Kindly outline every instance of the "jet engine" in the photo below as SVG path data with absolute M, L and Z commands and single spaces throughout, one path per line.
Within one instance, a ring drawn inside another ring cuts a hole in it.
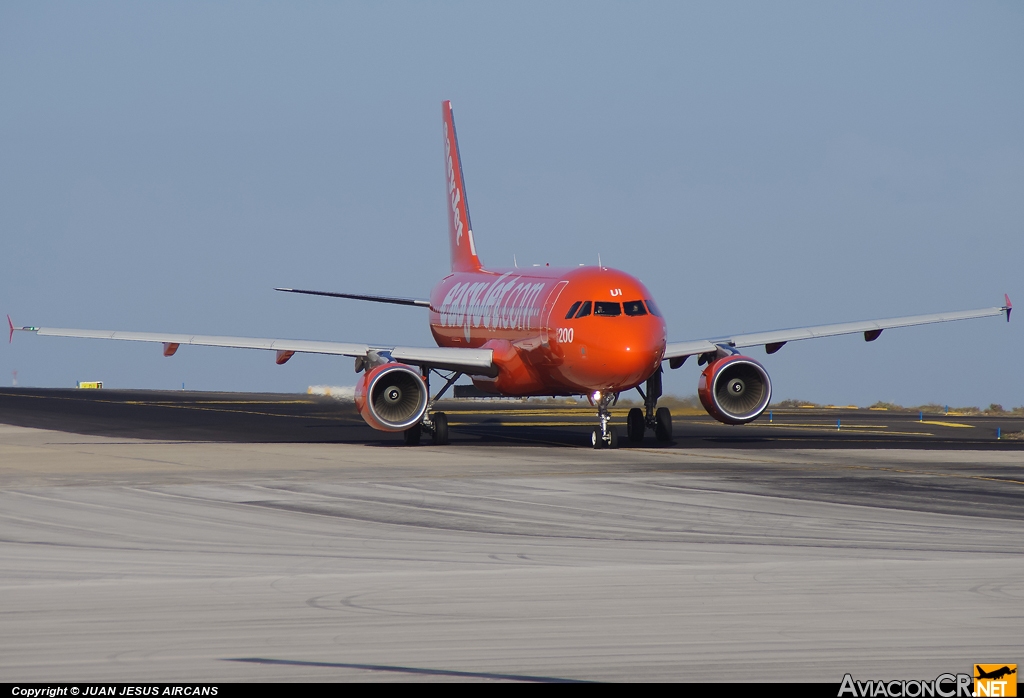
M 403 431 L 420 422 L 427 408 L 428 394 L 426 385 L 418 370 L 408 365 L 392 362 L 377 366 L 365 372 L 355 387 L 355 403 L 364 421 L 374 429 L 391 432 Z
M 701 374 L 698 386 L 698 396 L 706 411 L 718 421 L 728 424 L 743 424 L 754 420 L 766 409 L 771 397 L 771 384 L 769 376 L 761 364 L 749 357 L 733 354 L 711 361 Z

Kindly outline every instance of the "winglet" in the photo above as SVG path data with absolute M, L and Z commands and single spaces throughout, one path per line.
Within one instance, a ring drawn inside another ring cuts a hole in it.
M 1005 304 L 1004 309 L 1006 313 L 1007 322 L 1009 322 L 1012 309 L 1012 304 L 1008 296 L 1008 294 L 1004 294 Z
M 9 314 L 8 313 L 7 317 L 9 328 L 9 343 L 13 343 L 13 335 L 15 331 L 29 331 L 36 332 L 41 328 L 35 327 L 15 327 L 13 323 Z

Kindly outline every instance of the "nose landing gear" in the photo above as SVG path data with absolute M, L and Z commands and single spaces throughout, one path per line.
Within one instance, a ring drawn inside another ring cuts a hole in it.
M 597 391 L 591 398 L 598 411 L 599 426 L 591 432 L 591 442 L 594 449 L 609 448 L 616 448 L 618 444 L 617 437 L 614 430 L 609 424 L 611 416 L 609 408 L 617 399 L 617 393 L 604 393 Z

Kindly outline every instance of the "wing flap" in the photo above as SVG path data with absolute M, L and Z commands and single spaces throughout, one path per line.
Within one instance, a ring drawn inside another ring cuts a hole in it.
M 492 367 L 493 357 L 493 352 L 489 349 L 453 348 L 443 347 L 396 347 L 389 352 L 394 359 L 407 363 L 434 367 L 449 366 L 455 365 L 468 368 L 488 369 Z

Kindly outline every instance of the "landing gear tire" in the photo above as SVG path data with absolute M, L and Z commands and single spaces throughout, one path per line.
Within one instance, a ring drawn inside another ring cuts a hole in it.
M 655 434 L 658 441 L 667 442 L 672 440 L 672 421 L 670 409 L 663 407 L 657 409 L 655 416 L 656 425 L 655 426 Z
M 601 438 L 601 432 L 599 428 L 594 428 L 591 433 L 591 443 L 594 449 L 600 449 L 608 448 L 613 449 L 618 447 L 618 438 L 614 429 L 608 428 L 608 439 Z
M 420 424 L 416 424 L 403 432 L 404 442 L 406 446 L 414 446 L 419 444 L 421 439 L 421 433 L 422 429 Z
M 449 442 L 449 433 L 447 416 L 442 412 L 438 412 L 431 415 L 431 420 L 433 427 L 432 441 L 434 445 L 447 445 Z
M 627 436 L 629 441 L 636 443 L 641 442 L 644 438 L 646 427 L 644 415 L 643 411 L 639 408 L 633 408 L 629 410 L 627 417 Z

